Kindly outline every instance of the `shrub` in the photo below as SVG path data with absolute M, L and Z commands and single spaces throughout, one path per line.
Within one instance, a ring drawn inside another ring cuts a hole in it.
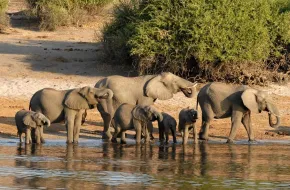
M 74 25 L 78 26 L 88 20 L 88 16 L 97 13 L 97 10 L 101 8 L 114 0 L 27 0 L 27 1 L 35 14 L 40 20 L 40 28 L 46 30 L 55 30 L 58 26 Z
M 135 24 L 138 20 L 139 15 L 137 14 L 139 6 L 138 0 L 133 0 L 130 2 L 123 1 L 115 7 L 114 11 L 114 15 L 115 19 L 112 23 L 108 24 L 104 27 L 103 32 L 104 49 L 106 56 L 107 54 L 106 58 L 113 62 L 120 63 L 130 63 L 132 60 L 130 56 L 130 48 L 127 43 L 132 36 L 135 32 Z
M 138 67 L 139 73 L 154 73 L 162 71 L 169 71 L 187 76 L 198 75 L 209 80 L 221 80 L 226 79 L 235 82 L 240 82 L 241 69 L 234 73 L 230 71 L 234 68 L 249 68 L 252 64 L 254 68 L 264 69 L 267 65 L 263 64 L 271 57 L 279 58 L 285 51 L 286 46 L 290 40 L 290 33 L 289 4 L 287 0 L 265 0 L 261 1 L 245 0 L 181 0 L 147 0 L 138 2 L 131 1 L 135 8 L 130 8 L 130 15 L 124 14 L 120 15 L 116 14 L 116 20 L 104 31 L 104 43 L 113 47 L 117 44 L 124 44 L 127 50 L 121 57 L 125 57 L 129 53 Z M 111 48 L 109 54 L 117 55 L 118 48 Z M 119 40 L 107 41 L 108 38 L 113 39 L 117 38 Z M 133 19 L 129 15 L 137 16 Z M 222 69 L 229 72 L 220 72 Z M 217 72 L 221 75 L 215 76 Z M 124 27 L 114 27 L 120 25 Z
M 8 6 L 8 0 L 0 0 L 0 30 L 9 24 L 9 22 L 8 18 L 5 13 L 6 10 Z

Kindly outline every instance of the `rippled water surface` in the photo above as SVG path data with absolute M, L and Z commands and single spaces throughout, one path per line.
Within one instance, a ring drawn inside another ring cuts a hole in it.
M 290 142 L 260 142 L 256 144 L 239 143 L 234 145 L 210 142 L 196 145 L 190 144 L 186 146 L 174 145 L 161 146 L 157 144 L 137 146 L 133 144 L 125 145 L 103 143 L 101 140 L 91 140 L 83 141 L 78 145 L 66 145 L 64 141 L 47 140 L 47 144 L 41 145 L 20 146 L 16 140 L 0 140 L 0 189 L 91 189 L 116 189 L 120 188 L 127 189 L 203 189 L 283 189 L 290 188 Z

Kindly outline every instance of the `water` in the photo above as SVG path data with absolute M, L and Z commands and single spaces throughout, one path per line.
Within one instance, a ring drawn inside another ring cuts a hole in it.
M 217 142 L 202 143 L 197 145 L 191 144 L 184 146 L 180 144 L 163 146 L 157 144 L 135 146 L 133 142 L 126 145 L 104 143 L 100 140 L 84 140 L 78 145 L 66 145 L 64 141 L 47 140 L 47 144 L 23 146 L 19 145 L 18 140 L 0 140 L 0 189 L 99 189 L 213 189 L 290 189 L 290 142 L 275 141 L 260 141 L 254 144 L 248 144 L 245 140 L 233 145 Z

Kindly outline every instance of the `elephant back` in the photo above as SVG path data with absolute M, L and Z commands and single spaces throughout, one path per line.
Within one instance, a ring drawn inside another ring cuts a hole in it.
M 64 110 L 63 102 L 65 95 L 68 91 L 60 91 L 50 88 L 46 88 L 36 92 L 33 96 L 30 101 L 30 109 L 33 111 L 42 113 L 44 115 L 53 123 L 61 122 L 63 120 Z

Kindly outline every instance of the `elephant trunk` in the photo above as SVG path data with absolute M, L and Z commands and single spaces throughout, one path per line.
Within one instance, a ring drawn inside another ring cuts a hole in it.
M 276 123 L 274 124 L 272 120 L 272 116 L 271 118 L 272 114 L 270 113 L 268 114 L 269 118 L 269 124 L 272 128 L 276 128 L 279 127 L 280 123 L 280 117 L 279 116 L 275 116 L 276 118 Z
M 184 94 L 186 97 L 191 98 L 196 96 L 196 87 L 197 83 L 190 83 L 193 85 L 190 85 L 190 87 L 181 88 L 181 90 Z
M 156 111 L 154 111 L 154 114 L 157 118 L 158 122 L 162 122 L 163 120 L 163 116 L 160 112 Z
M 41 144 L 41 136 L 40 127 L 36 127 L 36 128 L 32 130 L 32 139 L 33 143 Z
M 186 126 L 183 131 L 183 133 L 184 133 L 182 137 L 183 137 L 183 143 L 181 144 L 185 144 L 183 145 L 187 144 L 189 134 L 188 127 Z
M 49 119 L 46 120 L 46 125 L 44 126 L 48 127 L 52 124 L 51 123 Z
M 267 110 L 270 112 L 268 113 L 269 119 L 269 124 L 272 128 L 276 128 L 279 127 L 280 123 L 280 120 L 279 111 L 275 105 L 271 103 L 268 102 L 267 105 Z M 273 123 L 272 116 L 272 115 L 276 117 L 276 123 Z

